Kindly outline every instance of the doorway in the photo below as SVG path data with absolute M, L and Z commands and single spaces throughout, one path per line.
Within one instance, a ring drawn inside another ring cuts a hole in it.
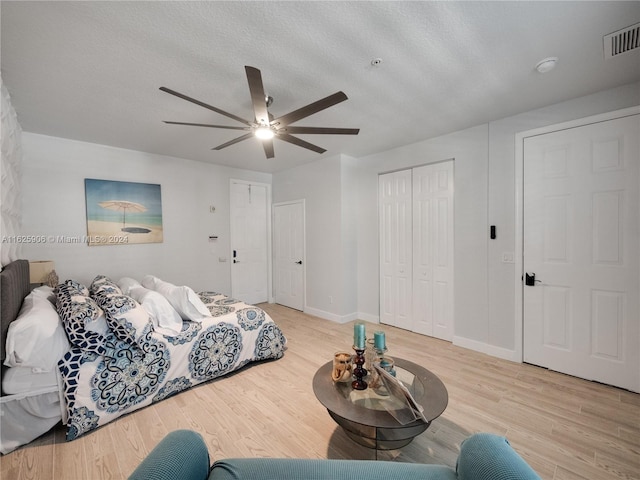
M 266 184 L 254 183 L 237 180 L 231 180 L 230 189 L 230 222 L 231 274 L 232 296 L 249 304 L 254 304 L 268 301 L 270 263 L 269 259 L 270 243 L 269 237 L 270 233 L 270 186 Z
M 305 205 L 304 200 L 282 203 L 273 205 L 273 223 L 274 239 L 273 244 L 274 256 L 274 302 L 297 310 L 304 311 L 305 297 Z
M 638 298 L 640 292 L 639 271 L 639 148 L 640 114 L 636 111 L 595 117 L 518 135 L 522 153 L 521 177 L 522 213 L 521 263 L 522 357 L 524 361 L 568 374 L 640 392 L 640 324 Z

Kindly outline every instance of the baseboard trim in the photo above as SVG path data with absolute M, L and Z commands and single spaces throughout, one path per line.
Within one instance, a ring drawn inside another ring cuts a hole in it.
M 379 324 L 380 322 L 378 316 L 373 315 L 360 312 L 355 312 L 345 315 L 340 315 L 314 308 L 306 306 L 304 312 L 311 315 L 342 324 L 357 320 L 361 320 L 367 322 Z
M 367 322 L 379 324 L 380 320 L 379 316 L 375 315 L 373 315 L 361 312 L 358 312 L 357 317 L 359 319 Z
M 312 315 L 341 324 L 350 322 L 357 319 L 357 313 L 353 313 L 346 315 L 340 315 L 311 307 L 306 306 L 304 310 L 305 313 Z
M 458 336 L 454 336 L 452 344 L 458 346 L 486 354 L 495 357 L 519 363 L 521 363 L 516 351 L 487 344 L 479 341 Z

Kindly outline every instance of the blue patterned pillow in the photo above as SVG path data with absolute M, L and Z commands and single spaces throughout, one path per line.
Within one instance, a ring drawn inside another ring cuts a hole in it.
M 100 332 L 107 329 L 99 326 L 100 321 L 104 321 L 103 312 L 94 300 L 82 294 L 82 285 L 72 281 L 67 281 L 56 287 L 57 309 L 70 343 L 75 347 L 82 350 L 98 354 L 104 353 L 104 336 Z
M 91 296 L 95 298 L 96 294 L 121 294 L 123 293 L 119 286 L 108 277 L 103 275 L 97 275 L 94 279 L 90 286 L 89 290 Z
M 138 302 L 131 297 L 120 293 L 107 294 L 103 291 L 96 294 L 94 298 L 105 313 L 107 323 L 117 338 L 132 345 L 138 344 L 142 344 L 147 334 L 153 330 L 153 327 L 148 313 Z
M 72 279 L 68 279 L 61 285 L 65 285 L 71 289 L 77 293 L 74 294 L 85 296 L 89 296 L 89 291 L 87 287 L 83 284 L 75 280 Z

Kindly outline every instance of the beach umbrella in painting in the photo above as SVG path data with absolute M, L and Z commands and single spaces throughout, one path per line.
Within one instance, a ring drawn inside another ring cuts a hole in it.
M 123 211 L 123 227 L 125 227 L 126 219 L 126 213 L 129 212 L 133 213 L 144 212 L 148 209 L 141 204 L 134 202 L 122 200 L 108 200 L 110 201 L 99 202 L 98 205 L 103 208 L 111 210 L 119 211 Z

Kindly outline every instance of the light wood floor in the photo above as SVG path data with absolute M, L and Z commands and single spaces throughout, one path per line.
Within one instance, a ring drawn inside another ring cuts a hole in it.
M 235 457 L 284 457 L 374 459 L 376 453 L 354 443 L 340 430 L 314 396 L 311 385 L 316 368 L 331 359 L 335 351 L 349 348 L 352 343 L 353 323 L 341 325 L 275 305 L 262 305 L 281 327 L 288 339 L 289 348 L 282 359 L 253 365 L 231 375 L 202 385 L 129 415 L 71 442 L 65 442 L 63 428 L 57 428 L 30 444 L 0 458 L 0 479 L 111 479 L 126 478 L 146 454 L 171 430 L 183 428 L 196 430 L 204 436 L 212 459 Z M 379 459 L 407 462 L 440 463 L 454 466 L 460 443 L 470 433 L 484 431 L 505 435 L 513 446 L 543 478 L 561 480 L 640 479 L 640 395 L 545 370 L 537 367 L 509 362 L 454 346 L 449 343 L 386 326 L 380 326 L 386 333 L 390 355 L 412 360 L 437 373 L 449 391 L 449 404 L 443 415 L 404 449 L 379 453 Z

